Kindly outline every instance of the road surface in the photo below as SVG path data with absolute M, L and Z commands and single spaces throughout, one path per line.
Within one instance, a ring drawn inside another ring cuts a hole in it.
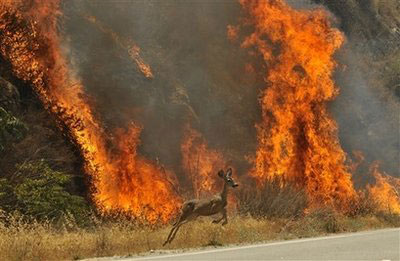
M 238 247 L 233 247 L 176 254 L 161 255 L 142 257 L 123 259 L 118 259 L 123 261 L 146 260 L 155 260 L 159 261 L 174 260 L 254 260 L 359 260 L 400 261 L 400 228 L 395 229 L 388 229 L 339 235 L 279 242 Z

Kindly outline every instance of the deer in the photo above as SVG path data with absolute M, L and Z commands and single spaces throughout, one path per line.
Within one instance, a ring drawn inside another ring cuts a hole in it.
M 182 206 L 181 210 L 181 214 L 177 221 L 173 226 L 166 240 L 163 244 L 163 246 L 172 242 L 176 235 L 180 227 L 184 224 L 195 219 L 200 216 L 209 216 L 214 215 L 220 213 L 222 216 L 218 219 L 213 220 L 212 223 L 217 224 L 224 219 L 222 225 L 226 225 L 228 223 L 226 205 L 227 207 L 227 198 L 228 188 L 230 187 L 234 188 L 239 185 L 232 179 L 232 169 L 228 167 L 226 174 L 222 169 L 218 172 L 218 176 L 224 180 L 224 185 L 221 193 L 216 194 L 210 198 L 202 199 L 192 199 L 185 202 Z

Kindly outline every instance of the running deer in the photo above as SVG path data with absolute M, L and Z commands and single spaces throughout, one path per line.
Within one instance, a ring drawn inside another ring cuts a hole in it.
M 164 243 L 163 246 L 167 244 L 167 243 L 171 243 L 180 227 L 184 224 L 195 219 L 200 216 L 210 216 L 218 213 L 222 213 L 222 217 L 211 222 L 217 224 L 224 219 L 222 225 L 226 225 L 228 223 L 226 205 L 227 207 L 227 197 L 228 187 L 237 187 L 238 185 L 232 178 L 232 170 L 230 167 L 225 174 L 223 170 L 220 170 L 217 175 L 225 181 L 222 192 L 215 195 L 211 198 L 207 199 L 193 199 L 185 202 L 182 207 L 180 216 L 177 222 L 173 226 L 169 234 L 167 239 Z

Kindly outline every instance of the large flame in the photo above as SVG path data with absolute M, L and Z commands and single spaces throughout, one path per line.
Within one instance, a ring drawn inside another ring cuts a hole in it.
M 338 30 L 331 27 L 327 13 L 321 9 L 309 11 L 304 10 L 299 11 L 292 8 L 282 0 L 255 1 L 249 0 L 241 0 L 241 5 L 249 14 L 248 22 L 254 26 L 254 32 L 243 41 L 242 46 L 246 48 L 254 46 L 264 59 L 266 67 L 265 79 L 268 84 L 262 94 L 260 101 L 262 109 L 262 120 L 257 126 L 259 144 L 254 161 L 254 168 L 251 174 L 261 183 L 273 178 L 277 178 L 284 182 L 292 182 L 306 189 L 313 205 L 326 204 L 336 206 L 340 205 L 340 209 L 345 209 L 356 195 L 352 185 L 351 176 L 345 164 L 345 155 L 338 141 L 337 130 L 337 125 L 327 110 L 327 102 L 333 100 L 338 92 L 331 77 L 336 65 L 333 57 L 334 53 L 342 44 L 344 37 Z
M 3 1 L 0 5 L 0 52 L 11 64 L 16 76 L 32 84 L 34 89 L 47 109 L 57 117 L 61 127 L 65 128 L 79 149 L 84 159 L 84 169 L 91 177 L 94 185 L 93 198 L 99 209 L 106 211 L 114 210 L 125 211 L 135 217 L 151 222 L 161 221 L 166 223 L 177 211 L 180 204 L 180 199 L 173 190 L 171 182 L 166 171 L 137 154 L 137 146 L 139 142 L 140 127 L 134 125 L 128 130 L 117 130 L 115 134 L 107 135 L 97 121 L 85 95 L 83 87 L 80 82 L 72 77 L 62 52 L 60 38 L 57 32 L 57 19 L 61 14 L 58 0 L 46 1 L 34 0 L 27 3 L 23 1 Z M 110 141 L 116 145 L 114 149 L 110 150 L 107 145 Z

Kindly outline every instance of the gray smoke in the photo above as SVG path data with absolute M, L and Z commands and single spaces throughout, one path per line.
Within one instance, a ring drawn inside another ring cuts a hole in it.
M 365 157 L 365 161 L 355 176 L 356 181 L 367 181 L 368 168 L 371 163 L 375 161 L 380 161 L 380 169 L 388 174 L 399 177 L 400 157 L 399 159 L 400 140 L 399 131 L 400 121 L 399 114 L 400 110 L 399 103 L 394 94 L 382 88 L 378 88 L 369 82 L 372 80 L 370 75 L 366 75 L 362 72 L 360 54 L 347 45 L 339 52 L 338 57 L 340 63 L 346 65 L 345 70 L 339 70 L 336 75 L 336 81 L 340 88 L 340 94 L 334 102 L 331 107 L 333 114 L 339 125 L 339 133 L 340 141 L 345 150 L 351 158 L 353 151 L 361 151 Z
M 72 0 L 63 2 L 64 21 L 61 27 L 71 53 L 73 65 L 93 101 L 99 119 L 110 133 L 114 128 L 127 126 L 132 120 L 144 126 L 141 138 L 140 152 L 152 160 L 159 159 L 161 163 L 175 171 L 183 182 L 185 178 L 181 168 L 180 146 L 185 123 L 189 122 L 204 135 L 210 146 L 221 151 L 229 162 L 243 175 L 249 167 L 244 156 L 253 154 L 257 146 L 255 124 L 260 118 L 260 108 L 257 99 L 261 89 L 265 87 L 262 64 L 258 73 L 245 73 L 245 63 L 257 63 L 257 59 L 241 48 L 239 43 L 231 43 L 227 38 L 227 25 L 237 25 L 242 14 L 238 1 L 181 1 L 177 0 L 161 1 L 106 1 Z M 391 173 L 397 169 L 396 162 L 399 144 L 396 134 L 399 125 L 394 124 L 386 104 L 380 101 L 357 70 L 350 56 L 342 54 L 339 59 L 351 68 L 345 73 L 337 73 L 337 80 L 343 92 L 332 105 L 332 110 L 339 123 L 341 143 L 346 151 L 361 150 L 366 154 L 368 161 L 382 160 L 384 169 Z M 111 36 L 86 19 L 87 15 L 94 16 L 102 24 L 106 25 L 122 39 L 132 39 L 141 49 L 140 54 L 144 61 L 151 66 L 155 78 L 148 79 L 140 72 L 125 50 L 114 41 Z M 289 1 L 298 8 L 308 8 L 316 6 L 309 1 Z
M 380 169 L 390 175 L 399 177 L 400 173 L 400 103 L 393 93 L 381 86 L 376 86 L 384 84 L 372 73 L 365 72 L 364 55 L 382 54 L 383 50 L 392 40 L 381 38 L 370 39 L 368 43 L 363 38 L 347 38 L 347 43 L 338 51 L 337 58 L 339 67 L 335 75 L 335 80 L 340 90 L 340 94 L 330 106 L 331 111 L 339 126 L 339 140 L 349 159 L 354 162 L 358 160 L 352 152 L 359 151 L 364 155 L 365 159 L 354 174 L 353 179 L 357 185 L 362 185 L 373 180 L 369 173 L 369 167 L 372 162 L 380 161 Z M 289 4 L 296 8 L 307 9 L 323 6 L 317 4 L 312 0 L 286 0 Z
M 249 166 L 244 155 L 253 154 L 256 144 L 256 132 L 254 126 L 260 114 L 257 99 L 259 87 L 264 85 L 261 77 L 245 74 L 245 62 L 255 59 L 247 56 L 247 51 L 240 48 L 239 43 L 233 44 L 227 39 L 227 25 L 237 24 L 241 9 L 237 1 L 82 1 L 66 1 L 63 8 L 65 17 L 63 27 L 65 37 L 71 47 L 74 65 L 89 95 L 94 98 L 97 115 L 108 129 L 127 126 L 132 120 L 143 125 L 141 153 L 154 160 L 159 159 L 161 163 L 174 170 L 179 176 L 181 165 L 180 147 L 185 123 L 190 122 L 192 126 L 201 132 L 211 147 L 220 150 L 238 170 L 244 170 Z M 140 56 L 153 69 L 154 79 L 145 78 L 125 50 L 114 41 L 111 36 L 86 19 L 87 15 L 94 16 L 101 23 L 107 26 L 121 38 L 133 40 L 141 49 Z

